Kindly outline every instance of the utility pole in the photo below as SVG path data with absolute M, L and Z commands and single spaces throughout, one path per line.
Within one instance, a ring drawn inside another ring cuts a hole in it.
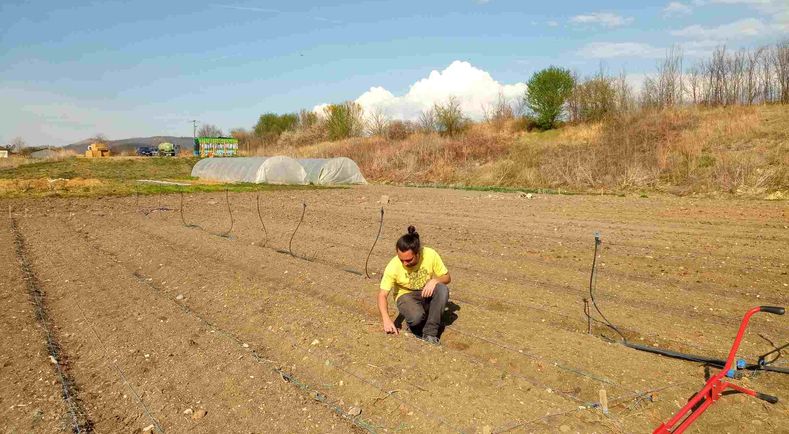
M 195 156 L 199 156 L 200 152 L 198 146 L 196 138 L 196 129 L 198 122 L 197 120 L 193 120 L 189 121 L 193 124 L 193 140 L 195 143 L 195 147 L 194 152 Z
M 195 120 L 193 120 L 189 121 L 193 123 L 193 139 L 196 138 L 196 128 L 199 121 Z

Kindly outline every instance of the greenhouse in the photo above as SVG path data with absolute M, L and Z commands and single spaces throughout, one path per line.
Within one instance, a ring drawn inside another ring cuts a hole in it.
M 306 173 L 308 182 L 317 185 L 354 184 L 365 184 L 367 183 L 358 166 L 351 158 L 342 157 L 327 159 L 299 159 L 298 162 L 303 166 Z
M 192 169 L 191 176 L 202 179 L 215 181 L 278 184 L 286 184 L 303 185 L 308 184 L 306 172 L 299 162 L 289 157 L 281 156 L 273 157 L 248 157 L 226 158 L 208 158 L 198 161 Z

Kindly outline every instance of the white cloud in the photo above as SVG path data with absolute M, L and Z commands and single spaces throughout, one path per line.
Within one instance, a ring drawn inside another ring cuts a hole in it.
M 630 42 L 615 43 L 613 42 L 594 42 L 586 45 L 579 50 L 578 54 L 584 57 L 597 59 L 621 57 L 631 57 L 654 58 L 660 57 L 665 54 L 665 50 L 644 43 Z
M 684 4 L 680 2 L 672 1 L 663 9 L 664 16 L 687 15 L 692 14 L 692 8 L 688 5 Z
M 551 21 L 547 21 L 546 24 L 551 27 L 556 27 L 560 24 L 556 21 L 552 20 Z
M 625 17 L 616 14 L 604 12 L 598 12 L 582 15 L 578 15 L 571 17 L 570 22 L 577 24 L 586 24 L 601 25 L 605 27 L 616 27 L 625 25 L 631 23 L 634 19 L 631 17 Z
M 511 102 L 522 97 L 526 89 L 526 83 L 503 84 L 493 79 L 489 73 L 463 61 L 455 61 L 442 71 L 433 70 L 428 76 L 412 84 L 407 92 L 401 96 L 395 95 L 383 87 L 375 86 L 354 100 L 363 107 L 366 113 L 381 111 L 392 118 L 413 120 L 417 118 L 422 111 L 430 108 L 436 103 L 445 103 L 451 96 L 458 99 L 465 114 L 475 119 L 482 119 L 484 108 L 494 105 L 500 93 Z M 321 111 L 325 104 L 315 106 L 314 111 Z
M 750 37 L 763 35 L 769 32 L 769 28 L 762 20 L 755 18 L 747 18 L 715 27 L 706 27 L 699 25 L 693 25 L 677 30 L 672 30 L 670 33 L 675 36 L 685 37 L 695 39 L 709 39 L 718 40 L 741 37 Z

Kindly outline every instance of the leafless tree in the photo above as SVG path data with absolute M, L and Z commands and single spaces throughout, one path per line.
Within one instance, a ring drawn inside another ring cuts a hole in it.
M 26 147 L 27 145 L 26 141 L 21 137 L 15 137 L 11 142 L 11 150 L 16 153 L 18 153 L 22 151 L 22 149 Z
M 222 137 L 223 133 L 221 129 L 214 125 L 210 124 L 204 124 L 198 129 L 197 133 L 198 137 Z
M 367 119 L 367 133 L 372 136 L 380 136 L 382 137 L 386 135 L 388 127 L 391 122 L 390 118 L 386 115 L 382 109 L 376 107 L 369 115 Z
M 432 108 L 423 111 L 420 115 L 417 122 L 419 130 L 424 133 L 431 133 L 436 131 L 436 119 L 434 110 Z

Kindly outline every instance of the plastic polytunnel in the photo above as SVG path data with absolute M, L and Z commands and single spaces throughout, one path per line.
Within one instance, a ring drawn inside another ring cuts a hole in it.
M 308 185 L 306 172 L 299 162 L 289 157 L 281 156 L 273 157 L 246 157 L 224 158 L 208 158 L 198 161 L 192 169 L 191 176 L 202 179 L 226 182 L 234 182 Z
M 367 184 L 357 164 L 349 158 L 343 157 L 326 159 L 299 159 L 298 161 L 305 169 L 307 176 L 308 182 L 318 185 L 349 184 Z

